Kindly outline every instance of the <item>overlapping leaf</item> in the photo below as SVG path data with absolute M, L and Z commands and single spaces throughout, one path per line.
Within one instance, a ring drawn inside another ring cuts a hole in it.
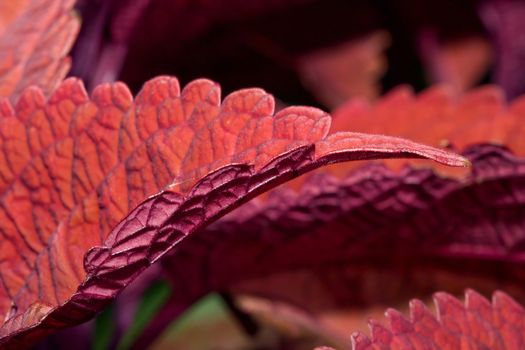
M 474 164 L 472 174 L 462 181 L 441 177 L 429 169 L 405 168 L 399 173 L 377 164 L 355 170 L 346 177 L 339 178 L 323 173 L 317 174 L 304 184 L 298 193 L 281 187 L 265 201 L 254 201 L 191 237 L 163 262 L 176 287 L 170 303 L 154 321 L 141 341 L 142 346 L 155 337 L 172 318 L 208 292 L 217 290 L 256 295 L 289 302 L 315 314 L 344 307 L 360 307 L 377 304 L 394 303 L 414 295 L 425 295 L 442 288 L 457 291 L 474 286 L 488 292 L 499 286 L 515 290 L 522 299 L 525 294 L 519 287 L 525 280 L 522 271 L 525 265 L 525 161 L 512 155 L 509 151 L 496 146 L 481 145 L 469 149 L 466 154 Z M 442 277 L 447 273 L 457 276 L 456 281 Z
M 357 99 L 352 100 L 333 112 L 334 118 L 333 130 L 345 130 L 349 128 L 353 130 L 406 137 L 423 143 L 450 147 L 460 152 L 470 145 L 481 143 L 489 143 L 506 147 L 519 156 L 525 155 L 525 146 L 522 136 L 525 132 L 523 120 L 525 118 L 524 99 L 520 97 L 509 103 L 505 102 L 502 90 L 493 86 L 485 86 L 459 96 L 445 86 L 435 86 L 418 95 L 414 95 L 410 88 L 401 87 L 391 92 L 375 104 Z M 424 162 L 420 164 L 433 168 L 441 174 L 458 178 L 465 178 L 470 173 L 466 169 L 458 171 Z M 341 167 L 331 168 L 333 174 L 344 175 L 356 165 L 346 165 Z M 400 169 L 406 162 L 393 160 L 386 162 L 391 169 Z
M 357 100 L 352 100 L 334 112 L 334 130 L 345 130 L 349 128 L 362 132 L 371 132 L 409 137 L 433 145 L 444 145 L 451 144 L 461 150 L 472 144 L 482 142 L 489 142 L 506 146 L 519 155 L 525 154 L 525 146 L 522 135 L 525 131 L 523 120 L 525 116 L 525 99 L 521 97 L 507 104 L 500 89 L 493 86 L 482 87 L 460 96 L 456 95 L 445 86 L 436 86 L 416 96 L 409 88 L 403 87 L 397 89 L 388 94 L 379 102 L 373 105 Z
M 23 0 L 21 1 L 5 1 L 0 4 L 0 96 L 10 97 L 12 101 L 15 101 L 23 89 L 31 85 L 36 85 L 42 88 L 43 92 L 47 95 L 57 87 L 66 75 L 70 67 L 70 60 L 66 56 L 73 43 L 79 28 L 79 20 L 71 13 L 75 0 Z
M 268 201 L 252 202 L 249 206 L 192 237 L 166 261 L 166 267 L 177 285 L 184 281 L 175 292 L 171 307 L 162 311 L 173 316 L 212 289 L 255 294 L 288 301 L 314 312 L 332 308 L 398 301 L 412 293 L 427 294 L 438 289 L 461 290 L 472 285 L 490 293 L 499 284 L 516 291 L 522 299 L 525 293 L 520 286 L 525 280 L 522 270 L 525 264 L 525 160 L 504 147 L 484 143 L 466 149 L 464 154 L 474 163 L 472 169 L 457 175 L 447 170 L 444 178 L 430 168 L 405 168 L 392 170 L 380 165 L 355 169 L 346 176 L 319 175 L 302 185 L 298 193 L 282 187 Z M 336 114 L 336 126 L 341 130 L 348 125 L 362 130 L 405 134 L 436 144 L 453 142 L 463 149 L 469 144 L 486 140 L 501 144 L 510 139 L 510 146 L 520 155 L 524 151 L 519 136 L 523 127 L 522 99 L 505 105 L 497 88 L 485 88 L 458 99 L 442 88 L 435 88 L 418 97 L 405 90 L 399 90 L 373 107 L 357 103 L 348 106 L 352 114 Z M 169 317 L 160 316 L 149 330 L 162 329 Z M 455 281 L 440 278 L 443 273 L 463 275 Z M 330 169 L 338 175 L 349 170 L 348 164 Z
M 134 102 L 125 84 L 101 85 L 89 99 L 81 83 L 74 79 L 65 80 L 47 102 L 40 88 L 28 88 L 14 107 L 6 100 L 1 101 L 0 142 L 1 193 L 0 226 L 3 237 L 0 249 L 0 309 L 5 320 L 0 329 L 2 345 L 18 346 L 51 330 L 85 320 L 98 311 L 138 274 L 187 235 L 259 193 L 288 179 L 325 164 L 347 160 L 402 156 L 426 157 L 452 165 L 465 165 L 465 159 L 454 154 L 396 138 L 346 132 L 328 135 L 331 119 L 328 114 L 310 107 L 290 107 L 274 114 L 274 99 L 261 89 L 241 90 L 228 96 L 221 105 L 219 87 L 208 79 L 191 82 L 181 93 L 176 78 L 161 77 L 147 83 Z
M 469 290 L 465 294 L 465 304 L 448 294 L 444 293 L 435 293 L 434 298 L 437 313 L 436 317 L 420 300 L 413 300 L 410 304 L 410 318 L 408 319 L 396 310 L 390 309 L 386 311 L 387 327 L 374 320 L 369 321 L 371 337 L 367 337 L 361 333 L 353 333 L 352 338 L 352 349 L 356 350 L 389 349 L 487 349 L 501 350 L 520 349 L 525 346 L 525 309 L 506 294 L 498 291 L 493 294 L 492 303 L 476 292 Z

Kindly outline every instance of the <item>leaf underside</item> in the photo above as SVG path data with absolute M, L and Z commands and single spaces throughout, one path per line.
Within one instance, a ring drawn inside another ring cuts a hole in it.
M 416 295 L 425 295 L 441 288 L 458 292 L 473 286 L 489 293 L 504 286 L 524 300 L 525 294 L 521 288 L 525 278 L 522 272 L 525 266 L 525 160 L 498 146 L 485 144 L 471 147 L 463 154 L 472 161 L 472 173 L 465 179 L 443 178 L 430 169 L 405 168 L 400 172 L 395 172 L 380 164 L 371 164 L 355 170 L 342 179 L 325 173 L 317 173 L 305 182 L 297 193 L 283 186 L 277 189 L 265 200 L 256 199 L 190 237 L 162 262 L 166 273 L 170 275 L 175 286 L 170 304 L 148 330 L 151 340 L 167 325 L 162 324 L 211 291 L 251 294 L 289 302 L 315 314 L 339 308 L 391 303 Z M 449 274 L 455 274 L 457 281 L 450 281 Z
M 462 150 L 470 143 L 487 140 L 493 143 L 470 146 L 463 154 L 473 163 L 473 167 L 459 176 L 448 169 L 406 168 L 406 161 L 388 160 L 387 167 L 376 164 L 364 167 L 349 163 L 339 165 L 306 181 L 297 192 L 286 187 L 277 189 L 267 200 L 254 201 L 217 223 L 195 234 L 163 263 L 177 285 L 185 281 L 172 297 L 171 307 L 163 311 L 172 314 L 179 312 L 210 291 L 225 290 L 235 293 L 247 293 L 290 302 L 314 313 L 333 308 L 396 302 L 415 293 L 421 296 L 443 288 L 458 291 L 473 285 L 487 293 L 503 285 L 524 300 L 525 294 L 521 286 L 525 279 L 522 272 L 525 264 L 525 163 L 521 156 L 525 151 L 521 138 L 525 111 L 522 97 L 506 105 L 498 88 L 486 87 L 457 98 L 444 87 L 436 87 L 418 96 L 405 89 L 395 91 L 373 106 L 354 101 L 335 113 L 335 129 L 344 130 L 351 127 L 381 133 L 398 133 L 436 144 L 450 141 Z M 163 317 L 149 329 L 153 334 L 164 328 Z M 512 147 L 512 152 L 496 144 L 507 143 Z M 388 291 L 376 292 L 386 284 Z M 445 276 L 456 276 L 456 282 Z
M 232 93 L 220 104 L 220 90 L 217 84 L 203 79 L 191 82 L 181 92 L 176 78 L 160 77 L 147 83 L 134 101 L 126 86 L 120 83 L 101 85 L 89 99 L 80 81 L 73 79 L 65 80 L 47 101 L 39 88 L 26 88 L 14 108 L 7 99 L 0 101 L 0 160 L 1 178 L 0 229 L 3 235 L 0 250 L 0 310 L 6 320 L 0 329 L 1 343 L 18 346 L 42 336 L 53 329 L 84 321 L 102 308 L 139 273 L 189 234 L 270 187 L 325 164 L 349 160 L 397 157 L 426 157 L 446 164 L 459 166 L 468 164 L 464 157 L 397 138 L 347 132 L 328 134 L 331 119 L 328 114 L 311 107 L 289 107 L 274 114 L 274 97 L 259 89 L 245 89 Z

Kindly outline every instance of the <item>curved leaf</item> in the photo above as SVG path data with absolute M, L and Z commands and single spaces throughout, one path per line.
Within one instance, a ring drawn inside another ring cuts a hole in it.
M 0 96 L 10 97 L 12 101 L 16 101 L 22 90 L 30 85 L 38 85 L 47 96 L 56 88 L 66 75 L 70 67 L 70 58 L 66 57 L 76 37 L 79 27 L 79 20 L 74 16 L 72 10 L 75 0 L 24 0 L 20 1 L 5 1 L 0 6 Z
M 465 294 L 465 304 L 446 293 L 437 293 L 433 296 L 436 307 L 436 317 L 420 300 L 413 300 L 410 304 L 410 318 L 408 319 L 394 309 L 387 310 L 385 314 L 389 326 L 384 326 L 374 320 L 369 321 L 371 337 L 367 337 L 361 333 L 353 333 L 352 338 L 352 349 L 356 350 L 379 349 L 481 349 L 522 349 L 525 345 L 525 312 L 524 308 L 503 292 L 494 292 L 492 299 L 492 303 L 479 294 L 471 290 L 467 290 Z
M 482 142 L 490 142 L 495 144 L 504 145 L 520 155 L 525 154 L 525 145 L 521 136 L 525 132 L 523 120 L 525 116 L 525 98 L 521 97 L 507 104 L 500 89 L 493 86 L 482 87 L 458 97 L 450 90 L 443 86 L 435 86 L 416 96 L 409 88 L 401 87 L 391 92 L 377 103 L 372 105 L 356 99 L 348 102 L 334 112 L 334 130 L 343 130 L 350 129 L 355 131 L 397 135 L 412 138 L 433 145 L 442 145 L 451 144 L 461 150 L 472 144 Z
M 525 117 L 525 100 L 522 96 L 509 103 L 505 102 L 501 89 L 493 86 L 485 86 L 459 96 L 444 86 L 435 86 L 416 96 L 410 88 L 401 87 L 391 92 L 374 105 L 357 99 L 351 100 L 333 113 L 334 117 L 333 129 L 338 131 L 350 129 L 365 132 L 401 136 L 431 145 L 447 146 L 459 151 L 478 143 L 488 143 L 505 146 L 520 156 L 525 155 L 525 144 L 522 136 L 525 132 L 523 121 Z M 426 162 L 419 162 L 419 166 L 431 167 L 440 174 L 462 179 L 470 175 L 468 169 L 449 169 Z M 355 163 L 330 168 L 330 172 L 342 176 L 351 169 L 355 168 Z M 407 162 L 394 160 L 385 162 L 392 169 L 399 169 Z
M 525 160 L 500 147 L 485 144 L 472 147 L 464 153 L 473 163 L 472 173 L 462 180 L 440 176 L 431 170 L 406 167 L 400 171 L 393 171 L 380 164 L 370 164 L 355 170 L 342 179 L 321 171 L 305 182 L 297 193 L 286 186 L 277 189 L 265 200 L 253 200 L 235 212 L 191 236 L 163 261 L 165 272 L 171 276 L 175 287 L 169 305 L 162 310 L 139 341 L 137 348 L 145 348 L 173 318 L 206 294 L 212 291 L 257 295 L 274 300 L 281 300 L 300 307 L 315 315 L 339 308 L 391 304 L 416 295 L 425 296 L 437 290 L 461 291 L 470 286 L 490 294 L 495 288 L 504 288 L 524 300 L 525 230 Z
M 289 107 L 275 114 L 273 97 L 259 89 L 240 90 L 227 96 L 221 105 L 219 85 L 207 80 L 196 80 L 180 91 L 176 78 L 160 77 L 147 83 L 134 101 L 125 85 L 120 83 L 101 85 L 89 99 L 81 83 L 74 79 L 65 80 L 46 103 L 42 90 L 27 88 L 13 110 L 7 99 L 1 102 L 0 143 L 1 192 L 0 227 L 3 237 L 0 253 L 0 309 L 6 320 L 0 328 L 0 342 L 6 346 L 20 346 L 57 328 L 84 321 L 96 313 L 138 274 L 188 235 L 256 195 L 291 178 L 320 166 L 340 161 L 386 157 L 426 157 L 449 165 L 464 166 L 469 162 L 458 155 L 397 138 L 346 132 L 328 135 L 331 119 L 328 114 L 311 107 Z
M 361 306 L 374 303 L 396 302 L 415 293 L 422 295 L 444 288 L 455 292 L 471 285 L 488 292 L 503 285 L 523 298 L 525 293 L 520 286 L 525 279 L 521 271 L 525 262 L 524 159 L 499 146 L 484 144 L 469 148 L 464 153 L 473 163 L 472 170 L 459 177 L 442 177 L 431 169 L 409 168 L 393 171 L 380 165 L 357 169 L 345 177 L 335 178 L 326 174 L 320 174 L 308 182 L 296 193 L 285 187 L 280 189 L 266 202 L 252 202 L 233 215 L 194 235 L 166 261 L 165 267 L 177 286 L 169 308 L 165 308 L 150 328 L 150 335 L 141 338 L 139 347 L 143 346 L 171 319 L 200 297 L 212 290 L 223 290 L 261 295 L 269 298 L 286 300 L 314 312 L 345 306 Z M 416 98 L 407 90 L 399 90 L 373 107 L 354 104 L 355 108 L 362 108 L 363 114 L 353 114 L 359 118 L 339 120 L 342 124 L 356 123 L 357 128 L 372 128 L 376 132 L 409 132 L 414 136 L 430 133 L 426 141 L 438 143 L 445 134 L 460 140 L 462 133 L 454 131 L 454 125 L 466 133 L 466 143 L 481 140 L 491 132 L 503 142 L 522 127 L 519 122 L 523 115 L 519 99 L 507 107 L 497 89 L 489 88 L 468 94 L 457 102 L 445 89 L 436 88 Z M 346 164 L 333 170 L 349 172 Z M 443 278 L 455 274 L 458 279 Z M 521 153 L 519 143 L 513 147 Z

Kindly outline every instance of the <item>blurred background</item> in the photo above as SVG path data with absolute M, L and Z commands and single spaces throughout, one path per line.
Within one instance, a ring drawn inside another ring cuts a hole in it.
M 205 77 L 218 81 L 226 93 L 239 88 L 258 86 L 269 91 L 285 104 L 308 104 L 332 110 L 352 96 L 362 96 L 372 101 L 382 93 L 402 84 L 408 84 L 418 91 L 432 84 L 445 83 L 460 91 L 482 84 L 493 82 L 502 85 L 509 99 L 525 92 L 525 23 L 525 2 L 516 0 L 435 0 L 429 1 L 405 0 L 159 0 L 80 0 L 77 8 L 82 19 L 82 29 L 73 53 L 74 65 L 70 75 L 83 77 L 89 88 L 106 81 L 121 80 L 129 84 L 136 93 L 147 79 L 162 74 L 176 75 L 183 85 L 194 78 Z

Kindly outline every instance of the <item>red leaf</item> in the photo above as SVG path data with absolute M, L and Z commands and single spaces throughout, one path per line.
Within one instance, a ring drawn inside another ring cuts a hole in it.
M 493 86 L 482 87 L 458 97 L 445 87 L 436 86 L 416 96 L 409 88 L 399 88 L 391 92 L 377 103 L 372 105 L 358 100 L 351 100 L 333 113 L 334 117 L 333 129 L 338 131 L 350 129 L 356 131 L 401 136 L 431 145 L 451 145 L 461 151 L 471 145 L 482 142 L 488 142 L 498 145 L 505 145 L 518 155 L 525 155 L 525 144 L 522 136 L 525 132 L 525 97 L 521 97 L 507 104 L 500 89 Z M 464 177 L 468 172 L 459 172 L 438 167 L 439 172 L 447 175 Z M 349 166 L 337 168 L 338 173 L 348 171 Z M 388 164 L 397 167 L 407 162 L 393 162 Z
M 450 295 L 442 292 L 434 294 L 437 316 L 433 315 L 420 300 L 413 300 L 410 304 L 410 319 L 406 318 L 400 313 L 392 309 L 387 310 L 386 316 L 389 325 L 386 327 L 373 320 L 369 322 L 371 337 L 367 337 L 361 333 L 353 333 L 352 338 L 352 349 L 360 350 L 375 349 L 471 349 L 522 349 L 525 345 L 525 309 L 503 292 L 495 292 L 492 299 L 492 303 L 476 292 L 468 290 L 465 295 L 465 305 Z
M 16 101 L 23 88 L 33 85 L 39 86 L 47 96 L 56 88 L 66 75 L 70 67 L 70 59 L 66 56 L 76 37 L 79 27 L 79 20 L 74 15 L 72 11 L 74 0 L 24 0 L 20 1 L 6 1 L 0 4 L 0 96 L 10 97 L 12 101 Z
M 464 165 L 469 162 L 457 155 L 397 138 L 346 132 L 327 135 L 331 120 L 328 114 L 311 107 L 290 107 L 274 114 L 274 99 L 261 89 L 240 90 L 227 96 L 221 106 L 219 86 L 207 80 L 195 80 L 180 93 L 177 79 L 160 77 L 147 83 L 134 101 L 125 85 L 119 83 L 99 86 L 89 100 L 81 83 L 74 79 L 66 80 L 46 102 L 42 91 L 36 88 L 26 89 L 14 110 L 6 99 L 2 103 L 0 167 L 3 171 L 0 188 L 3 193 L 0 215 L 0 227 L 4 237 L 0 251 L 0 308 L 6 320 L 0 329 L 1 343 L 7 346 L 21 346 L 57 328 L 81 322 L 93 316 L 140 272 L 163 255 L 186 236 L 242 203 L 269 188 L 307 171 L 326 164 L 348 160 L 406 156 L 430 158 L 451 165 Z
M 201 297 L 212 291 L 227 291 L 233 293 L 245 293 L 288 302 L 316 314 L 332 309 L 398 302 L 416 294 L 424 295 L 443 288 L 457 291 L 472 286 L 491 292 L 496 288 L 510 288 L 523 298 L 525 255 L 525 160 L 514 156 L 507 150 L 491 145 L 472 147 L 466 154 L 473 163 L 472 173 L 463 181 L 439 176 L 429 169 L 404 168 L 401 172 L 394 172 L 379 164 L 361 167 L 342 179 L 321 172 L 305 182 L 297 194 L 284 186 L 274 191 L 266 201 L 253 200 L 249 204 L 189 238 L 162 263 L 176 285 L 170 307 L 162 311 L 170 317 L 159 317 L 150 328 L 148 337 L 141 337 L 141 348 L 167 325 L 162 323 L 171 319 Z M 443 278 L 445 274 L 457 278 L 452 281 Z

